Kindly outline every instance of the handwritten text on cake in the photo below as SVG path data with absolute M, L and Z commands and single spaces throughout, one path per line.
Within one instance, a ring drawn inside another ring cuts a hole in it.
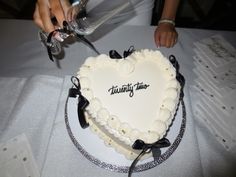
M 120 87 L 116 85 L 117 86 L 113 86 L 109 89 L 108 90 L 108 91 L 110 94 L 111 95 L 122 93 L 128 92 L 130 97 L 133 97 L 134 95 L 134 91 L 135 91 L 141 90 L 146 89 L 151 85 L 145 84 L 142 82 L 138 82 L 135 84 L 130 83 L 120 86 Z

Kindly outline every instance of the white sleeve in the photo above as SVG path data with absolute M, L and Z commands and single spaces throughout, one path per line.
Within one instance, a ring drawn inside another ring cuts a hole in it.
M 107 23 L 111 24 L 115 24 L 120 23 L 124 25 L 149 25 L 151 24 L 152 12 L 154 5 L 154 0 L 142 0 L 144 1 L 138 0 L 131 0 L 132 5 L 128 8 L 117 15 L 111 20 L 110 19 Z M 114 6 L 123 2 L 127 2 L 127 0 L 115 0 L 117 1 L 109 0 L 89 0 L 89 1 L 86 7 L 88 12 L 91 11 L 95 14 L 98 15 L 102 15 L 106 11 Z

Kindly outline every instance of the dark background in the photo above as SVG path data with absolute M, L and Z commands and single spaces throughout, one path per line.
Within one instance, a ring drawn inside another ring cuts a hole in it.
M 236 21 L 234 17 L 236 16 L 236 5 L 235 0 L 181 0 L 176 19 L 176 27 L 194 28 L 198 28 L 220 30 L 227 30 L 236 31 Z M 36 0 L 0 0 L 0 18 L 9 19 L 13 18 L 14 19 L 32 19 L 34 9 Z M 156 25 L 160 17 L 161 11 L 163 6 L 164 0 L 156 0 L 155 6 L 153 10 L 153 16 L 152 25 Z

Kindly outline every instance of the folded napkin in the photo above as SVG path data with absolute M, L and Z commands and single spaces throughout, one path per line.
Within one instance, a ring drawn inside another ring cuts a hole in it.
M 25 134 L 23 134 L 9 140 L 6 142 L 0 144 L 0 175 L 3 177 L 40 177 L 40 176 L 34 157 L 32 153 L 31 147 Z
M 223 146 L 226 150 L 228 150 L 232 149 L 235 145 L 235 126 L 227 123 L 226 118 L 224 115 L 220 121 L 217 117 L 221 117 L 220 115 L 224 114 L 220 111 L 218 109 L 213 103 L 209 104 L 209 102 L 207 102 L 205 98 L 207 96 L 200 94 L 200 91 L 193 87 L 191 87 L 190 90 L 191 97 L 193 110 L 193 113 L 196 120 L 207 128 L 208 128 L 211 133 Z
M 219 35 L 215 35 L 213 36 L 194 43 L 195 47 L 194 51 L 195 51 L 194 61 L 195 67 L 193 71 L 197 77 L 194 82 L 190 89 L 190 95 L 191 93 L 193 111 L 195 118 L 206 125 L 206 126 L 210 131 L 223 146 L 228 150 L 230 150 L 236 146 L 236 118 L 236 101 L 236 49 L 221 36 Z
M 57 77 L 40 75 L 36 75 L 29 78 L 12 78 L 10 77 L 0 78 L 0 113 L 1 111 L 0 120 L 0 142 L 4 142 L 20 134 L 25 134 L 28 138 L 30 144 L 38 166 L 40 171 L 42 169 L 51 132 L 55 118 L 55 114 L 57 110 L 58 100 L 60 96 L 63 82 L 63 79 Z

